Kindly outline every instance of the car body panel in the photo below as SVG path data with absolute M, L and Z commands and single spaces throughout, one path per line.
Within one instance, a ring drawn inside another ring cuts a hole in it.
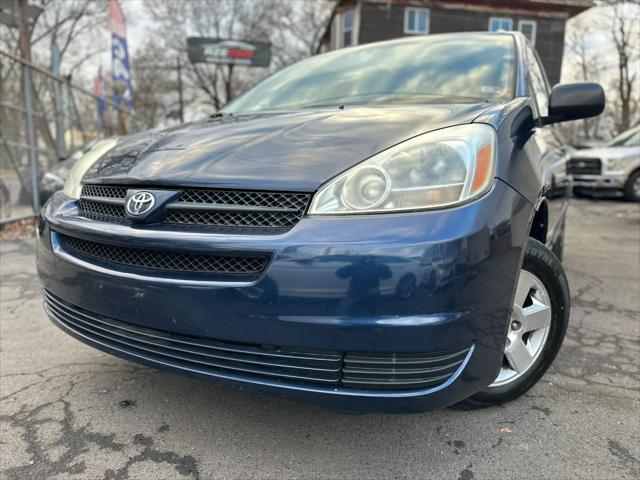
M 502 103 L 357 107 L 219 117 L 207 122 L 129 137 L 93 166 L 83 181 L 137 187 L 199 187 L 314 192 L 333 177 L 385 149 L 417 135 L 448 126 L 477 122 L 492 125 L 497 137 L 496 177 L 488 193 L 467 203 L 448 208 L 389 214 L 345 215 L 305 215 L 292 229 L 274 234 L 232 232 L 161 224 L 120 224 L 88 219 L 78 214 L 78 203 L 57 192 L 43 211 L 39 222 L 38 271 L 46 291 L 93 314 L 140 327 L 193 337 L 253 345 L 360 353 L 419 354 L 467 346 L 470 352 L 459 370 L 442 385 L 431 389 L 368 391 L 338 387 L 329 388 L 172 366 L 95 341 L 59 323 L 67 332 L 98 348 L 126 358 L 246 388 L 348 408 L 382 411 L 416 411 L 448 406 L 485 388 L 494 380 L 501 365 L 515 287 L 534 218 L 544 212 L 549 234 L 543 239 L 551 246 L 560 240 L 566 207 L 566 190 L 556 197 L 549 193 L 567 155 L 552 127 L 541 127 L 535 103 L 528 95 L 525 57 L 517 56 L 515 99 Z M 171 274 L 143 276 L 126 266 L 100 268 L 71 260 L 56 247 L 61 234 L 115 245 L 196 253 L 263 252 L 273 257 L 262 276 L 250 282 L 223 281 L 208 282 L 197 276 L 173 278 Z M 518 49 L 525 48 L 522 35 L 513 33 Z M 532 128 L 519 128 L 524 116 Z
M 123 140 L 87 172 L 84 182 L 106 184 L 193 186 L 299 191 L 315 191 L 321 184 L 359 162 L 408 138 L 442 127 L 470 122 L 489 106 L 485 103 L 476 104 L 430 105 L 419 107 L 350 107 L 298 112 L 275 112 L 271 114 L 226 116 L 167 130 L 136 135 Z
M 456 209 L 385 216 L 305 218 L 287 234 L 276 236 L 230 236 L 182 232 L 137 230 L 74 217 L 75 205 L 58 192 L 44 211 L 39 230 L 38 267 L 43 286 L 52 293 L 81 308 L 134 325 L 191 336 L 248 343 L 355 352 L 406 352 L 437 351 L 461 344 L 474 344 L 474 362 L 455 381 L 454 396 L 448 388 L 445 397 L 406 393 L 411 402 L 386 404 L 387 409 L 416 409 L 435 408 L 464 397 L 480 384 L 490 382 L 497 372 L 510 313 L 511 299 L 521 260 L 523 239 L 527 238 L 531 205 L 509 186 L 498 180 L 487 196 Z M 102 274 L 65 261 L 51 250 L 51 230 L 124 244 L 153 244 L 197 251 L 228 249 L 275 252 L 267 274 L 251 286 L 239 286 L 231 282 L 213 287 L 132 279 L 125 276 L 126 268 Z M 408 274 L 416 275 L 416 291 L 404 297 L 372 275 L 372 265 L 390 270 L 389 281 L 397 283 Z M 441 269 L 442 283 L 435 288 L 419 274 L 429 268 Z M 396 392 L 382 393 L 366 408 L 383 409 L 382 399 L 395 399 Z M 335 394 L 340 398 L 350 394 L 348 390 Z M 299 285 L 306 285 L 305 293 L 300 292 Z M 334 282 L 339 276 L 349 281 Z M 327 230 L 336 233 L 327 239 Z

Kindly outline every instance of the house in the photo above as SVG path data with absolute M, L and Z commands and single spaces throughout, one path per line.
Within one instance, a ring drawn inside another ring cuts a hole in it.
M 420 35 L 451 32 L 517 30 L 523 33 L 536 48 L 544 65 L 551 84 L 557 83 L 560 78 L 564 44 L 565 24 L 567 19 L 593 6 L 592 0 L 490 0 L 486 1 L 472 0 L 337 0 L 328 24 L 319 46 L 319 52 L 411 35 Z

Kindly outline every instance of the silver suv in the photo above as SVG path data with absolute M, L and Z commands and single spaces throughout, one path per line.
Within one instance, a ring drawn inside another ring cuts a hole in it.
M 627 200 L 640 201 L 640 125 L 622 133 L 613 139 L 603 147 L 578 150 L 573 151 L 567 166 L 567 173 L 573 177 L 574 190 L 577 194 L 589 191 L 600 190 L 608 190 L 621 191 Z

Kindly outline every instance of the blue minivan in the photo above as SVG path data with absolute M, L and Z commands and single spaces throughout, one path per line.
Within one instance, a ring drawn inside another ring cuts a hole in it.
M 307 399 L 338 408 L 371 411 L 420 411 L 457 404 L 472 408 L 503 403 L 524 394 L 546 372 L 561 346 L 569 318 L 569 290 L 561 263 L 569 182 L 556 183 L 556 173 L 566 171 L 567 150 L 556 123 L 598 115 L 605 105 L 602 87 L 592 83 L 549 86 L 537 55 L 521 33 L 437 34 L 369 44 L 315 56 L 277 72 L 204 121 L 99 142 L 75 164 L 63 189 L 50 199 L 39 218 L 38 265 L 47 313 L 55 324 L 82 342 L 123 358 L 226 384 L 292 398 Z

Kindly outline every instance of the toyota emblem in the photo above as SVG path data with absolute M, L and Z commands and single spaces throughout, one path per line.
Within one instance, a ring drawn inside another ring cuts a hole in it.
M 153 194 L 147 191 L 139 191 L 132 195 L 128 200 L 126 204 L 126 210 L 129 215 L 134 216 L 138 216 L 143 215 L 149 212 L 153 207 L 155 203 L 155 198 Z

